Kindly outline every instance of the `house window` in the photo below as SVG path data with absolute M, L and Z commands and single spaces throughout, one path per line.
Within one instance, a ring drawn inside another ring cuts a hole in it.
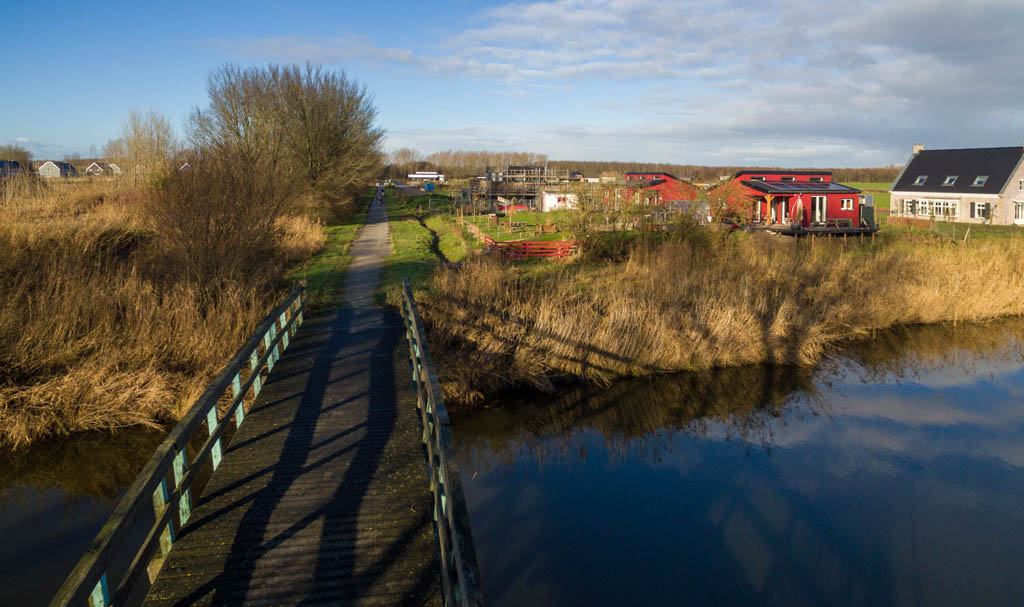
M 927 175 L 919 175 L 915 180 L 913 184 L 913 185 L 918 186 L 920 186 L 924 185 L 926 180 L 927 180 Z
M 903 203 L 904 207 L 903 211 L 905 215 L 915 215 L 917 207 L 918 201 L 913 199 L 911 200 L 904 200 Z
M 763 176 L 753 176 L 749 179 L 751 179 L 751 181 L 765 181 L 766 178 Z
M 990 203 L 983 203 L 971 202 L 971 208 L 970 217 L 978 219 L 988 219 L 990 214 Z
M 783 182 L 793 182 L 795 181 L 795 177 L 788 176 L 786 177 L 782 177 L 781 180 Z
M 958 177 L 957 175 L 951 175 L 946 177 L 944 183 L 943 181 L 942 186 L 951 186 L 955 184 Z
M 854 198 L 841 198 L 841 210 L 853 210 L 854 206 Z
M 822 177 L 810 177 L 809 181 L 812 182 L 818 183 L 822 183 L 825 179 Z
M 971 186 L 975 187 L 979 187 L 984 185 L 987 181 L 989 175 L 978 175 Z

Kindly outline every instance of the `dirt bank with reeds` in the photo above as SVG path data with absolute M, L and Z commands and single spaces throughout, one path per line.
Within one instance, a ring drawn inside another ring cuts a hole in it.
M 919 323 L 974 322 L 1024 313 L 1024 239 L 961 242 L 921 235 L 881 238 L 877 242 L 801 241 L 779 237 L 690 232 L 661 243 L 639 243 L 622 262 L 579 262 L 563 266 L 514 266 L 481 259 L 456 270 L 439 269 L 431 289 L 420 294 L 447 398 L 457 405 L 478 402 L 487 394 L 523 383 L 551 391 L 560 377 L 606 383 L 616 378 L 761 363 L 809 365 L 819 360 L 839 341 L 896 325 Z

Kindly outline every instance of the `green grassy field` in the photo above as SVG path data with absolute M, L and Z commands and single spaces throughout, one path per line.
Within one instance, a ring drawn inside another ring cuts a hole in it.
M 935 221 L 932 227 L 896 227 L 887 225 L 887 218 L 882 218 L 880 224 L 883 233 L 905 236 L 928 234 L 956 241 L 962 241 L 966 237 L 970 240 L 987 240 L 1012 239 L 1024 236 L 1024 226 L 971 224 L 955 222 Z M 970 229 L 969 237 L 967 234 Z
M 442 195 L 403 196 L 394 190 L 385 190 L 386 206 L 389 218 L 392 249 L 392 255 L 386 260 L 382 280 L 382 289 L 388 301 L 394 302 L 402 278 L 408 278 L 414 286 L 427 284 L 438 264 L 443 261 L 454 262 L 462 261 L 469 254 L 471 247 L 450 219 L 451 199 Z M 435 233 L 437 237 L 436 251 L 432 245 Z
M 876 210 L 887 211 L 890 209 L 890 197 L 888 190 L 892 184 L 888 182 L 849 182 L 844 184 L 861 190 L 865 194 L 874 195 L 874 203 Z
M 508 229 L 509 217 L 499 218 L 501 226 L 493 225 L 493 218 L 486 215 L 466 216 L 466 220 L 480 228 L 485 234 L 498 241 L 514 241 L 518 240 L 541 241 L 558 241 L 571 240 L 570 236 L 564 231 L 564 227 L 568 211 L 552 211 L 547 213 L 535 212 L 521 212 L 510 216 L 513 223 L 526 223 L 523 227 Z M 557 226 L 563 231 L 538 234 L 535 233 L 535 226 L 549 224 Z

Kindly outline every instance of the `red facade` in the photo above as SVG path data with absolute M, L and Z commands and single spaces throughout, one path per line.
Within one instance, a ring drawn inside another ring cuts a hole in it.
M 624 175 L 627 184 L 631 181 L 647 182 L 650 184 L 643 187 L 643 192 L 649 194 L 653 192 L 654 196 L 647 196 L 651 203 L 661 205 L 670 201 L 681 200 L 692 201 L 697 199 L 697 187 L 669 173 L 659 172 L 647 173 L 631 172 Z
M 778 224 L 793 224 L 798 222 L 805 227 L 824 224 L 847 225 L 854 227 L 859 225 L 860 190 L 833 182 L 831 173 L 826 171 L 760 171 L 753 170 L 739 172 L 724 184 L 716 188 L 719 198 L 724 198 L 730 211 L 753 223 Z

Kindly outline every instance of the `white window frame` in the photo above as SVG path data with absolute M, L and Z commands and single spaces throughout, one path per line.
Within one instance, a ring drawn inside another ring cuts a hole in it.
M 991 214 L 991 207 L 990 203 L 976 202 L 971 202 L 970 214 L 970 218 L 975 219 L 989 219 Z M 979 213 L 978 207 L 984 206 L 986 213 L 984 214 Z
M 753 176 L 749 179 L 752 181 L 766 181 L 766 177 L 764 176 Z
M 989 177 L 988 175 L 977 175 L 971 187 L 979 187 L 984 186 L 987 181 Z
M 944 181 L 941 185 L 947 187 L 955 185 L 959 175 L 948 175 Z
M 926 175 L 918 175 L 913 183 L 914 186 L 922 186 L 924 185 L 926 181 L 928 176 Z
M 854 198 L 841 198 L 841 210 L 848 211 L 854 209 Z
M 828 206 L 827 196 L 823 195 L 813 195 L 811 198 L 811 211 L 812 221 L 819 223 L 827 222 L 827 204 Z M 815 216 L 818 208 L 817 204 L 820 200 L 823 203 L 821 207 L 822 211 L 820 219 Z
M 785 182 L 795 182 L 797 178 L 790 176 L 785 176 L 780 178 L 780 181 Z
M 811 182 L 818 183 L 822 183 L 824 182 L 824 178 L 819 176 L 814 176 L 816 177 L 810 177 L 809 180 Z

